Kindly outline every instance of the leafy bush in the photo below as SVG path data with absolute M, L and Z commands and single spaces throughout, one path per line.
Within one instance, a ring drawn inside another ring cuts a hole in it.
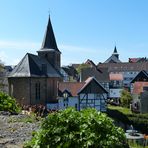
M 124 107 L 129 107 L 132 100 L 132 96 L 131 96 L 130 92 L 126 91 L 128 90 L 124 90 L 122 91 L 121 92 L 121 99 L 120 97 L 121 105 Z
M 20 109 L 17 104 L 15 99 L 6 94 L 2 92 L 0 92 L 0 111 L 9 111 L 11 113 L 17 113 L 21 110 Z
M 54 148 L 89 148 L 87 147 L 96 148 L 123 148 L 128 146 L 125 143 L 126 139 L 124 133 L 122 129 L 117 127 L 113 124 L 111 119 L 104 114 L 96 111 L 95 109 L 86 109 L 79 112 L 72 108 L 71 108 L 66 109 L 66 110 L 55 113 L 49 114 L 47 118 L 42 122 L 40 130 L 34 134 L 33 133 L 33 138 L 29 142 L 24 145 L 25 148 L 33 148 L 31 147 L 38 148 L 36 147 L 45 148 L 49 147 Z

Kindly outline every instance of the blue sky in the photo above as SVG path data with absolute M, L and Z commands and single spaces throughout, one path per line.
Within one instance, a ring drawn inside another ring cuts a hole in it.
M 127 62 L 129 57 L 147 57 L 148 53 L 148 1 L 146 0 L 76 0 L 1 0 L 0 5 L 0 59 L 7 65 L 17 64 L 27 52 L 35 54 L 38 49 L 40 49 L 48 20 L 49 12 L 50 12 L 51 19 L 58 46 L 62 53 L 62 65 L 65 65 L 73 63 L 81 63 L 89 59 L 93 60 L 96 64 L 99 62 L 103 62 L 112 54 L 115 44 L 120 55 L 120 59 Z

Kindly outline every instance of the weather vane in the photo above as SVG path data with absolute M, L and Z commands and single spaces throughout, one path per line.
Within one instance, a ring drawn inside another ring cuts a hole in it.
M 50 8 L 48 11 L 49 17 L 51 13 L 51 12 Z

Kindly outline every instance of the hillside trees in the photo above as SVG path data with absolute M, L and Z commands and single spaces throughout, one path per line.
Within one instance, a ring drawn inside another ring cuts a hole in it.
M 80 74 L 82 69 L 85 69 L 90 67 L 90 65 L 83 63 L 79 65 L 76 70 L 77 70 L 78 74 Z

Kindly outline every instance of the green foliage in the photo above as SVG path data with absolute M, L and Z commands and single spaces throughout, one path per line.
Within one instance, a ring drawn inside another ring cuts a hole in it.
M 79 112 L 72 108 L 68 108 L 67 110 L 61 111 L 57 113 L 53 113 L 49 114 L 47 118 L 42 122 L 40 130 L 35 133 L 33 137 L 29 142 L 24 145 L 25 148 L 39 148 L 37 147 L 44 148 L 121 148 L 128 147 L 123 144 L 126 141 L 124 133 L 122 129 L 115 126 L 114 125 L 111 119 L 104 114 L 96 111 L 95 109 L 86 109 Z
M 117 110 L 124 114 L 132 114 L 132 111 L 128 108 L 119 106 L 115 106 L 111 105 L 108 104 L 108 108 L 113 110 Z
M 83 64 L 80 64 L 76 70 L 77 70 L 78 74 L 80 74 L 82 69 L 85 69 L 91 67 L 87 64 L 81 63 Z
M 132 100 L 132 96 L 131 96 L 130 92 L 126 91 L 128 90 L 123 90 L 121 93 L 121 99 L 120 97 L 121 103 L 121 105 L 124 107 L 129 107 Z
M 126 125 L 129 124 L 127 125 L 131 125 L 131 124 L 138 130 L 143 133 L 148 134 L 148 114 L 138 114 L 132 113 L 129 109 L 122 107 L 108 106 L 107 114 L 112 118 L 117 121 L 120 121 Z
M 8 111 L 12 113 L 17 113 L 21 110 L 20 109 L 17 104 L 15 99 L 6 94 L 2 92 L 0 92 L 0 111 Z

